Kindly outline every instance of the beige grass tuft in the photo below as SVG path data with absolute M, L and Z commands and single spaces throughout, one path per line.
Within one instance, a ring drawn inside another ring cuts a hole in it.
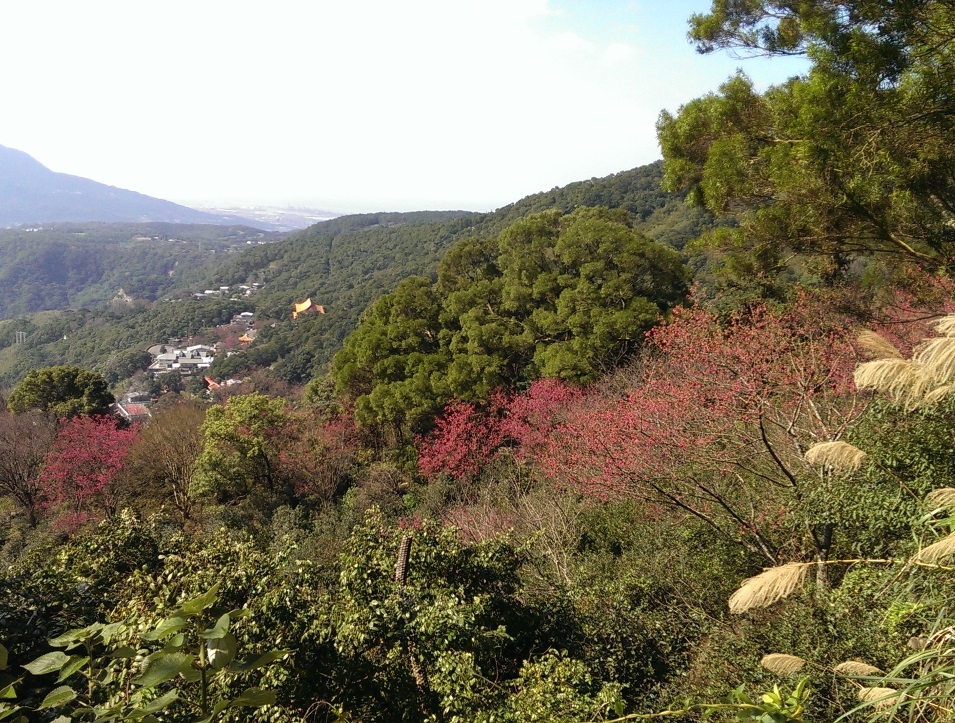
M 901 352 L 883 336 L 871 330 L 865 330 L 860 333 L 857 338 L 857 342 L 862 349 L 873 359 L 902 358 Z
M 805 459 L 812 464 L 819 465 L 830 465 L 836 472 L 849 473 L 857 471 L 867 457 L 866 453 L 854 446 L 842 441 L 834 441 L 820 443 L 812 446 L 805 452 Z
M 795 562 L 767 569 L 761 573 L 743 581 L 740 587 L 729 599 L 729 609 L 731 613 L 739 614 L 756 607 L 766 607 L 786 597 L 802 587 L 808 570 L 812 563 L 803 563 Z
M 800 657 L 786 654 L 775 653 L 765 655 L 760 662 L 761 666 L 773 673 L 781 675 L 790 675 L 795 673 L 802 669 L 805 665 L 806 661 Z
M 933 490 L 926 495 L 926 502 L 933 508 L 943 508 L 950 511 L 955 511 L 955 488 L 949 487 L 944 487 Z
M 936 404 L 937 402 L 955 392 L 955 384 L 945 384 L 935 388 L 923 396 L 919 404 L 924 407 Z
M 940 319 L 933 323 L 934 327 L 939 334 L 945 336 L 955 336 L 955 314 L 950 314 Z
M 879 668 L 863 662 L 850 660 L 840 663 L 833 668 L 834 672 L 841 675 L 852 676 L 870 676 L 883 673 Z
M 954 532 L 941 540 L 931 545 L 920 550 L 913 558 L 914 562 L 925 563 L 935 563 L 943 558 L 955 553 L 955 534 Z
M 853 375 L 856 386 L 860 389 L 872 389 L 883 393 L 898 402 L 909 402 L 915 398 L 920 399 L 930 385 L 930 381 L 926 375 L 921 365 L 911 360 L 899 359 L 882 359 L 874 361 L 866 362 L 857 366 Z
M 863 702 L 874 703 L 876 708 L 882 708 L 894 705 L 899 695 L 899 691 L 891 688 L 881 687 L 864 687 L 858 691 L 858 699 Z
M 924 374 L 930 378 L 933 387 L 951 383 L 955 377 L 955 337 L 946 336 L 924 341 L 913 354 L 912 361 L 922 366 Z

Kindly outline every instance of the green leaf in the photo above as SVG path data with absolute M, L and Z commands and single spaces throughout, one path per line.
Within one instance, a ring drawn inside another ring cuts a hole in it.
M 86 627 L 68 631 L 59 636 L 48 641 L 51 646 L 56 647 L 74 647 L 77 643 L 85 641 L 96 636 L 104 627 L 102 623 L 95 623 Z
M 276 696 L 274 691 L 257 688 L 249 688 L 231 702 L 230 707 L 259 707 L 274 704 L 276 700 Z
M 264 666 L 283 657 L 292 651 L 288 650 L 276 650 L 265 653 L 255 658 L 250 658 L 243 661 L 231 664 L 228 669 L 230 672 L 243 673 L 251 671 Z
M 60 670 L 71 658 L 60 651 L 54 651 L 40 656 L 26 665 L 22 666 L 34 675 L 41 675 Z
M 177 612 L 181 613 L 188 616 L 199 614 L 214 603 L 217 598 L 218 593 L 221 583 L 217 583 L 205 593 L 182 604 Z
M 168 640 L 163 647 L 162 652 L 175 652 L 181 649 L 185 642 L 185 636 L 181 633 L 177 633 Z
M 208 629 L 202 632 L 199 636 L 205 639 L 216 639 L 224 637 L 228 633 L 230 624 L 230 614 L 226 613 L 219 617 L 214 627 Z
M 113 659 L 127 659 L 134 658 L 137 650 L 127 645 L 116 649 L 109 654 L 109 657 Z
M 180 697 L 178 689 L 173 689 L 152 701 L 139 710 L 145 714 L 155 713 L 163 710 Z
M 77 697 L 77 692 L 68 686 L 61 686 L 54 689 L 48 693 L 39 706 L 37 710 L 43 710 L 48 708 L 59 707 L 69 702 Z
M 102 638 L 105 643 L 109 644 L 115 634 L 125 628 L 124 623 L 112 623 L 103 626 L 101 633 Z
M 57 682 L 62 682 L 75 673 L 88 663 L 90 659 L 88 656 L 71 656 L 69 660 L 60 670 Z
M 206 643 L 206 652 L 209 665 L 215 670 L 220 670 L 233 661 L 238 651 L 238 644 L 234 636 L 230 633 L 227 633 L 220 638 L 209 640 Z
M 134 680 L 134 684 L 144 687 L 153 687 L 165 682 L 190 669 L 194 658 L 187 653 L 159 653 L 149 657 L 148 663 L 141 676 Z
M 182 677 L 189 682 L 195 682 L 201 679 L 201 675 L 200 671 L 193 667 L 190 667 L 181 672 Z
M 18 680 L 11 683 L 0 690 L 0 700 L 11 700 L 17 697 L 15 692 L 14 685 L 20 681 Z
M 187 624 L 187 619 L 180 616 L 173 616 L 163 620 L 157 625 L 155 629 L 144 634 L 142 638 L 149 641 L 155 640 L 159 640 L 170 635 L 174 634 Z
M 8 652 L 5 646 L 0 643 L 0 670 L 5 669 L 8 663 Z

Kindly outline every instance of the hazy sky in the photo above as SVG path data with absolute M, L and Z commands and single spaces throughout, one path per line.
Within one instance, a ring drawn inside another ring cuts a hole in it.
M 740 66 L 762 87 L 799 72 L 803 66 L 789 61 L 739 60 L 722 55 L 699 56 L 685 40 L 687 16 L 710 7 L 706 0 L 87 0 L 5 0 L 0 6 L 3 112 L 0 116 L 0 144 L 23 150 L 50 168 L 190 205 L 247 204 L 305 205 L 338 211 L 436 209 L 493 209 L 535 192 L 648 163 L 660 157 L 653 127 L 661 109 L 671 110 L 716 87 Z

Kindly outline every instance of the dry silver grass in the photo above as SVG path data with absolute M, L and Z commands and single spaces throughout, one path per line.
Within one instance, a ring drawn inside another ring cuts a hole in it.
M 913 399 L 920 399 L 930 384 L 921 365 L 911 360 L 901 359 L 881 359 L 857 365 L 853 375 L 854 381 L 858 389 L 872 389 L 883 393 L 898 402 L 907 402 Z
M 773 673 L 781 675 L 790 675 L 795 673 L 802 669 L 806 664 L 805 660 L 797 656 L 777 653 L 765 655 L 760 662 L 761 666 Z
M 756 607 L 766 607 L 786 597 L 803 586 L 808 568 L 814 563 L 795 562 L 767 569 L 761 573 L 743 581 L 740 587 L 728 600 L 730 613 L 739 614 Z
M 951 511 L 955 510 L 955 488 L 949 487 L 944 487 L 933 490 L 926 495 L 926 502 L 933 508 L 941 508 Z
M 865 452 L 850 444 L 840 441 L 834 441 L 820 443 L 812 446 L 805 452 L 805 459 L 812 464 L 831 466 L 836 472 L 849 473 L 857 471 L 867 457 Z
M 934 322 L 933 325 L 936 330 L 940 335 L 947 336 L 955 336 L 955 314 L 950 314 Z
M 857 338 L 857 343 L 872 359 L 902 358 L 901 352 L 890 342 L 878 333 L 869 330 L 865 330 L 860 333 Z
M 842 662 L 834 667 L 834 672 L 841 675 L 852 676 L 870 676 L 883 673 L 879 668 L 863 662 L 850 660 Z
M 916 349 L 911 361 L 921 366 L 925 375 L 931 379 L 933 386 L 948 384 L 955 380 L 955 337 L 946 336 L 925 341 Z
M 955 392 L 955 383 L 950 384 L 945 384 L 934 389 L 924 395 L 920 402 L 920 406 L 930 406 L 935 404 L 942 399 Z
M 941 540 L 929 546 L 922 549 L 912 558 L 914 562 L 923 563 L 936 563 L 943 558 L 955 553 L 955 533 L 952 533 Z
M 863 702 L 868 703 L 873 703 L 876 708 L 882 708 L 890 706 L 894 704 L 899 695 L 899 691 L 891 688 L 881 687 L 863 687 L 858 692 L 858 699 Z

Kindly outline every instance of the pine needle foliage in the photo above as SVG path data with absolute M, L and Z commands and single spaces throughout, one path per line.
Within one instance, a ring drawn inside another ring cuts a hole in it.
M 806 663 L 804 659 L 793 655 L 777 653 L 772 653 L 764 656 L 760 661 L 760 665 L 771 672 L 781 675 L 791 675 L 802 669 Z
M 803 587 L 807 572 L 812 563 L 794 562 L 770 568 L 757 575 L 744 580 L 740 587 L 729 599 L 729 609 L 731 613 L 740 614 L 753 608 L 766 607 L 790 595 Z
M 866 453 L 853 445 L 840 441 L 818 443 L 809 448 L 804 455 L 806 460 L 812 464 L 831 467 L 834 471 L 847 474 L 858 470 L 867 457 Z

